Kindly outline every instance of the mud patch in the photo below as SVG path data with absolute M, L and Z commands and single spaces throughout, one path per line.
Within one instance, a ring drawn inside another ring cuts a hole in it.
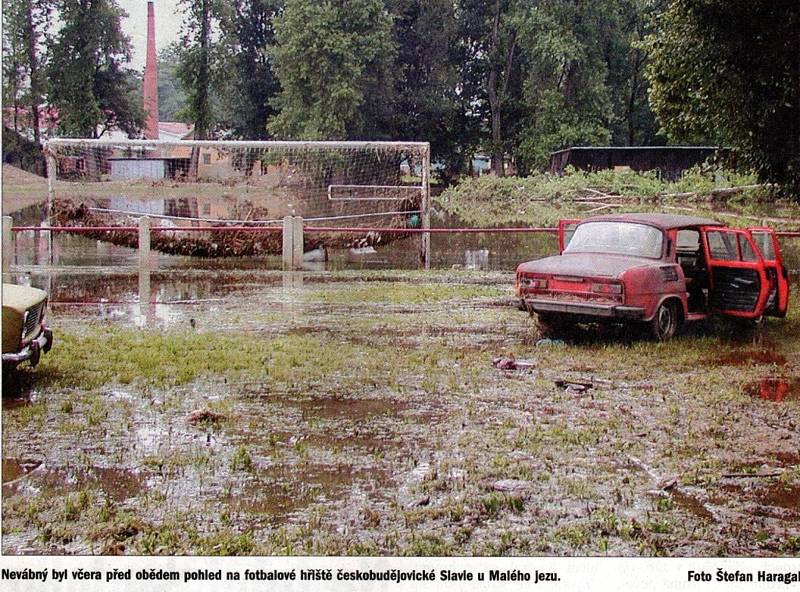
M 753 398 L 757 398 L 778 403 L 791 400 L 797 400 L 800 396 L 800 390 L 796 379 L 769 377 L 752 382 L 745 385 L 744 392 Z
M 789 466 L 800 465 L 800 452 L 795 453 L 793 452 L 776 452 L 774 455 L 774 459 L 779 462 L 784 466 Z
M 710 365 L 719 366 L 737 366 L 760 365 L 769 365 L 784 366 L 787 362 L 786 358 L 781 354 L 774 351 L 766 350 L 746 350 L 744 351 L 735 351 L 724 355 L 712 361 Z
M 10 494 L 22 488 L 40 490 L 46 489 L 55 492 L 69 492 L 89 488 L 102 490 L 110 500 L 121 502 L 140 495 L 146 487 L 147 476 L 144 472 L 128 469 L 94 467 L 86 470 L 67 467 L 50 467 L 45 464 L 11 459 L 3 459 L 3 472 L 4 494 Z M 8 471 L 9 479 L 5 478 Z
M 41 461 L 34 460 L 2 459 L 2 484 L 12 482 L 34 470 L 41 465 Z
M 363 481 L 367 489 L 381 489 L 388 479 L 380 472 L 361 470 L 354 470 L 350 465 L 337 465 L 333 466 L 313 464 L 307 464 L 303 466 L 273 466 L 258 474 L 253 482 L 247 484 L 240 493 L 231 494 L 219 499 L 230 507 L 233 511 L 268 517 L 272 522 L 281 523 L 290 519 L 293 513 L 298 512 L 317 502 L 327 501 L 339 497 L 357 481 Z
M 776 482 L 758 492 L 756 496 L 757 501 L 761 504 L 776 507 L 786 508 L 791 510 L 800 511 L 800 485 L 796 484 L 792 485 L 784 483 L 780 481 Z
M 713 513 L 706 507 L 704 503 L 697 498 L 682 491 L 677 490 L 672 492 L 672 498 L 676 503 L 676 504 L 697 517 L 707 521 L 715 521 L 716 519 Z
M 399 401 L 380 399 L 351 399 L 340 397 L 316 397 L 309 400 L 298 402 L 304 418 L 312 416 L 324 419 L 335 419 L 346 418 L 352 421 L 358 421 L 377 416 L 395 415 L 409 406 Z
M 800 515 L 800 484 L 794 483 L 786 483 L 778 479 L 773 479 L 769 481 L 748 484 L 740 483 L 724 483 L 719 485 L 720 492 L 719 501 L 727 500 L 729 504 L 733 498 L 744 498 L 756 505 L 750 510 L 755 514 L 761 516 L 769 516 L 784 519 Z

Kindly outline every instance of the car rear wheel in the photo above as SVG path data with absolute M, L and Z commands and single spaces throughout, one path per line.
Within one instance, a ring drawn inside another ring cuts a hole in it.
M 652 320 L 650 321 L 649 326 L 651 336 L 658 341 L 666 341 L 670 339 L 674 336 L 681 324 L 681 316 L 676 301 L 668 301 L 661 304 L 658 308 Z

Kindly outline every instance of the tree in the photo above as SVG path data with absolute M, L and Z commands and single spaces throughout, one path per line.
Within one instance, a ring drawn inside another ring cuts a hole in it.
M 431 159 L 442 166 L 440 173 L 447 181 L 463 169 L 470 144 L 474 144 L 477 130 L 470 130 L 466 113 L 468 106 L 463 94 L 458 92 L 460 74 L 458 64 L 462 63 L 463 51 L 458 42 L 458 31 L 454 3 L 450 0 L 393 0 L 392 7 L 397 52 L 393 68 L 395 73 L 393 138 L 399 139 L 431 142 Z
M 664 131 L 674 141 L 705 142 L 736 147 L 743 159 L 755 169 L 763 180 L 784 184 L 787 189 L 800 187 L 800 34 L 800 5 L 793 0 L 675 0 L 658 20 L 657 31 L 646 39 L 651 61 L 646 72 L 650 82 L 650 102 Z
M 509 131 L 505 119 L 514 122 L 514 117 L 506 117 L 508 108 L 513 106 L 519 94 L 522 68 L 519 51 L 519 15 L 529 8 L 528 3 L 520 0 L 495 0 L 488 2 L 481 0 L 460 0 L 457 8 L 462 46 L 465 50 L 462 82 L 464 90 L 470 98 L 470 111 L 477 112 L 480 119 L 487 118 L 490 131 L 488 141 L 484 143 L 492 155 L 491 166 L 496 175 L 503 176 L 505 171 L 505 155 L 510 148 L 508 140 Z
M 271 65 L 269 51 L 275 44 L 274 19 L 282 9 L 285 0 L 232 0 L 220 6 L 219 18 L 222 35 L 219 54 L 220 60 L 217 82 L 220 94 L 227 98 L 220 105 L 220 117 L 224 125 L 234 137 L 249 140 L 262 140 L 268 138 L 267 121 L 276 114 L 271 102 L 281 89 Z
M 212 35 L 214 0 L 181 0 L 180 4 L 184 7 L 185 20 L 177 73 L 187 98 L 186 108 L 181 115 L 194 122 L 194 139 L 208 139 L 213 123 L 213 114 L 210 95 L 212 79 Z M 194 150 L 192 170 L 196 170 Z
M 25 74 L 23 65 L 24 55 L 20 31 L 21 27 L 19 6 L 17 2 L 9 2 L 4 8 L 2 43 L 3 47 L 3 105 L 13 105 L 13 128 L 14 132 L 19 132 L 19 119 L 21 104 L 21 95 L 24 86 Z
M 271 105 L 279 111 L 268 125 L 268 131 L 282 138 L 295 139 L 382 139 L 390 136 L 393 81 L 392 66 L 395 50 L 392 40 L 392 20 L 381 0 L 331 0 L 321 3 L 314 0 L 294 0 L 288 3 L 283 14 L 275 20 L 276 47 L 270 51 L 282 89 Z
M 520 164 L 523 169 L 547 167 L 550 152 L 572 145 L 610 144 L 611 138 L 611 125 L 614 119 L 611 92 L 607 83 L 608 70 L 606 47 L 612 25 L 609 7 L 574 1 L 563 2 L 542 2 L 536 8 L 520 16 L 522 43 L 521 51 L 525 57 L 527 65 L 522 99 L 525 106 L 524 121 L 519 133 L 517 148 Z
M 49 79 L 48 96 L 59 113 L 59 127 L 65 135 L 80 137 L 99 137 L 112 128 L 120 129 L 131 135 L 137 134 L 143 125 L 143 111 L 140 98 L 137 94 L 136 74 L 123 64 L 130 62 L 130 41 L 121 31 L 120 19 L 128 15 L 112 0 L 60 0 L 60 18 L 62 26 L 51 45 L 51 58 L 48 70 Z
M 40 107 L 43 101 L 45 83 L 41 39 L 50 26 L 53 0 L 8 0 L 4 5 L 3 49 L 6 59 L 4 60 L 5 98 L 14 105 L 14 122 L 16 131 L 20 103 L 25 102 L 30 111 L 30 123 L 34 142 L 40 145 Z
M 652 33 L 656 14 L 664 9 L 665 0 L 614 0 L 609 3 L 607 40 L 604 45 L 608 72 L 606 83 L 610 90 L 614 117 L 611 126 L 613 145 L 653 145 L 665 143 L 666 138 L 657 135 L 657 127 L 647 96 L 649 85 L 644 73 L 647 62 L 647 52 L 644 46 L 645 37 Z
M 178 51 L 177 44 L 171 44 L 159 51 L 157 64 L 158 76 L 159 121 L 181 121 L 179 113 L 185 109 L 187 99 L 177 75 Z

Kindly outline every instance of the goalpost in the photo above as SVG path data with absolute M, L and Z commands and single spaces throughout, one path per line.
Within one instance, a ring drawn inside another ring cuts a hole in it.
M 380 246 L 388 243 L 401 234 L 369 232 L 369 228 L 430 229 L 430 145 L 426 142 L 336 142 L 171 140 L 52 139 L 44 146 L 48 164 L 48 194 L 45 225 L 120 225 L 142 216 L 149 216 L 157 226 L 172 228 L 230 225 L 262 226 L 277 225 L 287 216 L 299 216 L 309 223 L 333 227 L 365 228 L 365 233 L 331 233 L 305 241 L 306 251 L 318 246 L 339 247 Z M 209 256 L 278 254 L 280 241 L 266 233 L 158 232 L 164 239 L 153 247 L 168 252 Z M 427 269 L 430 265 L 430 233 L 420 232 L 420 261 Z

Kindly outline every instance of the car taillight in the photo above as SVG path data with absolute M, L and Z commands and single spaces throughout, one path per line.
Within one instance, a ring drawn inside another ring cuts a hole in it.
M 520 282 L 523 286 L 536 289 L 545 289 L 548 287 L 548 283 L 547 279 L 543 278 L 522 278 L 521 282 Z
M 591 291 L 595 293 L 621 295 L 623 290 L 622 284 L 614 283 L 592 283 L 591 287 Z

